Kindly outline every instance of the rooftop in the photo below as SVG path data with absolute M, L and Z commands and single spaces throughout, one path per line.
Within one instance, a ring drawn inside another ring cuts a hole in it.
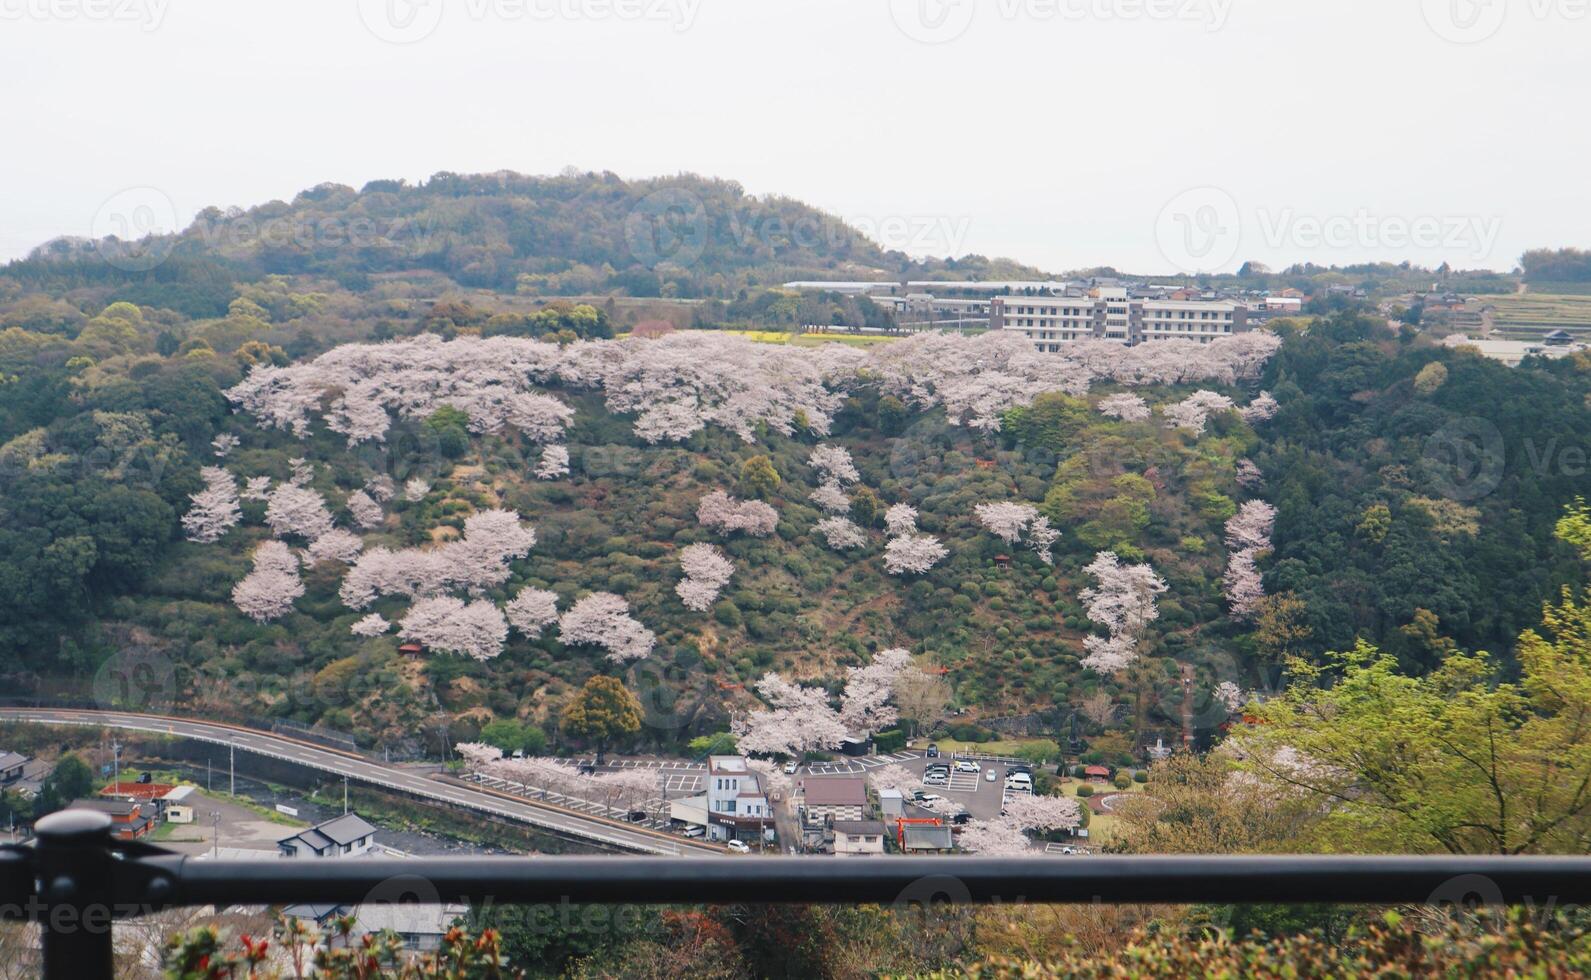
M 805 804 L 810 805 L 864 805 L 866 800 L 865 783 L 861 778 L 820 778 L 806 780 L 804 788 Z

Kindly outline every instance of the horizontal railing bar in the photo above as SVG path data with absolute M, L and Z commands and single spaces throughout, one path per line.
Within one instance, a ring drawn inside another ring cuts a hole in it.
M 975 903 L 1238 904 L 1274 903 L 1419 904 L 1466 901 L 1488 904 L 1591 904 L 1591 857 L 1086 856 L 1034 857 L 745 858 L 711 861 L 632 857 L 207 860 L 184 856 L 145 857 L 124 862 L 139 868 L 117 888 L 117 904 L 172 906 L 299 903 L 354 904 L 367 901 L 492 902 L 505 904 L 580 903 L 692 904 L 760 903 L 881 904 L 927 902 Z

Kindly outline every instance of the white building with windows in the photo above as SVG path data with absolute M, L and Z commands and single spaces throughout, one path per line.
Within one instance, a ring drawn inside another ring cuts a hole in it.
M 1177 339 L 1205 342 L 1250 331 L 1247 307 L 1237 302 L 1193 300 L 1131 298 L 1124 288 L 1097 288 L 1085 296 L 1000 296 L 991 301 L 991 328 L 1021 332 L 1043 352 L 1058 352 L 1063 344 L 1080 340 L 1103 339 L 1130 346 L 1158 340 Z
M 739 840 L 750 843 L 770 837 L 775 832 L 775 815 L 759 778 L 749 767 L 745 758 L 737 756 L 711 756 L 708 760 L 705 795 L 673 801 L 670 812 L 676 821 L 705 826 L 707 839 L 715 841 Z

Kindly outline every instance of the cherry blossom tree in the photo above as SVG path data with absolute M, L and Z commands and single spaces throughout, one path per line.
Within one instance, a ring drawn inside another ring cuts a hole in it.
M 762 538 L 773 534 L 778 521 L 778 514 L 772 507 L 759 501 L 739 501 L 722 491 L 714 491 L 701 498 L 697 513 L 699 523 L 703 526 L 723 534 L 743 533 L 751 537 Z
M 1022 830 L 1004 821 L 975 820 L 966 825 L 958 839 L 958 846 L 963 850 L 991 857 L 1020 856 L 1032 853 L 1031 843 Z
M 480 772 L 490 765 L 503 759 L 503 752 L 496 747 L 483 743 L 459 743 L 454 746 L 454 751 L 464 763 L 467 770 L 471 772 Z
M 371 498 L 379 503 L 384 504 L 392 500 L 396 495 L 397 490 L 394 481 L 385 474 L 378 474 L 366 482 L 365 489 Z
M 219 467 L 201 467 L 200 474 L 205 483 L 205 488 L 192 496 L 190 509 L 181 520 L 188 540 L 200 543 L 215 543 L 242 519 L 236 482 L 230 473 Z
M 922 778 L 901 765 L 892 763 L 868 770 L 865 777 L 875 791 L 893 789 L 907 795 L 922 785 Z
M 333 519 L 321 495 L 313 489 L 293 483 L 279 485 L 268 497 L 265 520 L 277 537 L 297 536 L 309 541 L 321 538 L 333 529 Z
M 1066 797 L 1019 794 L 1011 797 L 1002 808 L 1002 821 L 1022 831 L 1032 831 L 1047 833 L 1059 830 L 1076 830 L 1081 824 L 1081 807 L 1077 800 Z
M 840 719 L 853 734 L 868 736 L 893 724 L 899 717 L 898 710 L 889 702 L 893 699 L 895 681 L 912 663 L 910 652 L 903 649 L 890 649 L 881 652 L 866 666 L 849 668 L 847 681 L 841 700 Z
M 1124 566 L 1114 552 L 1102 552 L 1083 570 L 1097 580 L 1099 586 L 1083 590 L 1080 597 L 1091 620 L 1105 627 L 1111 633 L 1108 640 L 1093 636 L 1085 640 L 1086 655 L 1083 665 L 1100 673 L 1112 673 L 1128 666 L 1136 659 L 1137 642 L 1148 625 L 1158 618 L 1157 597 L 1167 590 L 1166 583 L 1146 564 Z
M 543 449 L 535 474 L 539 480 L 555 480 L 568 475 L 570 471 L 570 455 L 566 446 L 560 445 L 550 445 Z
M 860 476 L 849 451 L 841 447 L 825 444 L 815 447 L 809 458 L 809 465 L 818 471 L 822 476 L 822 482 L 840 485 L 859 483 Z
M 245 481 L 244 489 L 240 495 L 241 499 L 248 500 L 267 501 L 269 497 L 271 479 L 267 476 L 251 477 Z
M 1014 545 L 1018 543 L 1029 526 L 1039 516 L 1036 508 L 1031 505 L 1007 502 L 978 505 L 975 509 L 975 514 L 982 525 L 1008 545 Z
M 1211 415 L 1219 412 L 1230 411 L 1235 407 L 1231 399 L 1214 392 L 1201 390 L 1182 402 L 1162 406 L 1161 410 L 1167 421 L 1168 427 L 1192 432 L 1196 436 L 1204 433 Z
M 820 508 L 828 513 L 836 515 L 844 515 L 849 513 L 852 505 L 851 501 L 839 483 L 830 481 L 822 484 L 810 494 L 809 499 Z
M 1224 707 L 1228 713 L 1234 713 L 1241 709 L 1248 700 L 1238 685 L 1231 681 L 1223 681 L 1218 684 L 1212 693 L 1213 700 Z
M 1251 491 L 1256 491 L 1263 488 L 1265 482 L 1263 474 L 1259 467 L 1250 460 L 1245 459 L 1238 462 L 1236 468 L 1236 479 L 1239 486 Z
M 307 549 L 312 562 L 332 561 L 349 564 L 356 562 L 363 547 L 363 541 L 356 535 L 344 529 L 334 528 L 312 542 Z
M 354 635 L 366 638 L 372 638 L 382 636 L 390 631 L 391 625 L 386 619 L 379 614 L 370 614 L 357 621 L 352 625 L 351 630 Z
M 560 618 L 560 639 L 566 646 L 597 646 L 607 651 L 607 660 L 621 664 L 648 658 L 656 642 L 655 634 L 630 616 L 627 602 L 612 593 L 597 592 L 580 599 Z
M 886 545 L 884 559 L 886 571 L 890 574 L 898 576 L 924 574 L 934 567 L 948 555 L 948 551 L 936 537 L 928 536 L 909 535 L 894 538 Z
M 298 486 L 307 485 L 314 477 L 314 465 L 302 456 L 289 459 L 290 473 L 289 483 Z
M 1047 566 L 1052 566 L 1054 562 L 1052 548 L 1061 536 L 1061 532 L 1052 526 L 1047 516 L 1039 515 L 1033 522 L 1028 531 L 1029 546 L 1035 551 L 1041 562 Z
M 769 706 L 768 710 L 752 712 L 733 719 L 731 728 L 741 752 L 796 757 L 810 751 L 830 750 L 838 747 L 849 734 L 838 713 L 830 706 L 827 692 L 819 687 L 802 687 L 770 672 L 756 686 L 757 692 Z
M 356 523 L 363 528 L 369 529 L 381 526 L 385 520 L 385 516 L 379 503 L 363 490 L 356 490 L 347 498 L 347 506 Z
M 906 504 L 902 503 L 891 506 L 885 514 L 885 521 L 888 534 L 893 537 L 903 537 L 915 534 L 918 528 L 919 515 L 917 509 Z
M 557 605 L 558 597 L 555 592 L 531 588 L 527 588 L 520 591 L 505 607 L 505 615 L 510 625 L 529 640 L 537 640 L 547 628 L 559 620 Z
M 507 638 L 508 625 L 501 611 L 490 600 L 479 600 L 468 603 L 451 595 L 417 600 L 398 626 L 401 638 L 421 643 L 432 650 L 461 654 L 483 662 L 500 655 Z
M 1109 396 L 1098 402 L 1097 409 L 1101 414 L 1127 422 L 1146 422 L 1151 416 L 1151 410 L 1142 397 L 1124 393 Z
M 397 553 L 378 547 L 366 551 L 344 577 L 339 596 L 349 608 L 364 609 L 381 595 L 402 595 L 411 598 L 434 597 L 455 591 L 466 591 L 477 594 L 504 584 L 511 574 L 510 561 L 526 556 L 536 541 L 534 530 L 520 522 L 517 512 L 487 509 L 466 518 L 463 537 L 431 549 L 410 549 Z
M 1259 557 L 1270 550 L 1277 509 L 1264 501 L 1250 501 L 1243 504 L 1236 515 L 1226 523 L 1226 540 L 1230 553 L 1228 565 L 1223 581 L 1232 614 L 1239 619 L 1249 619 L 1255 616 L 1265 595 L 1262 578 L 1257 566 Z
M 299 560 L 287 545 L 278 541 L 269 541 L 259 544 L 254 553 L 252 570 L 233 590 L 232 599 L 238 609 L 257 622 L 268 622 L 286 615 L 305 591 L 299 572 Z
M 720 550 L 710 544 L 693 544 L 682 550 L 679 560 L 685 577 L 675 588 L 686 608 L 698 612 L 706 612 L 716 602 L 721 591 L 728 583 L 734 574 L 735 566 Z
M 211 442 L 216 458 L 225 459 L 236 449 L 240 442 L 237 436 L 229 433 L 221 433 Z
M 1240 411 L 1245 422 L 1254 425 L 1271 420 L 1278 414 L 1280 407 L 1278 402 L 1270 392 L 1262 392 L 1247 406 Z
M 747 758 L 747 767 L 756 775 L 760 788 L 770 797 L 788 797 L 793 788 L 793 779 L 784 773 L 780 767 L 770 761 L 752 758 Z
M 844 551 L 864 547 L 868 541 L 865 532 L 853 522 L 844 517 L 832 516 L 819 521 L 814 530 L 823 536 L 831 549 L 838 551 Z
M 416 477 L 406 481 L 404 488 L 404 499 L 410 503 L 416 503 L 422 501 L 429 494 L 431 487 L 430 483 L 422 478 Z

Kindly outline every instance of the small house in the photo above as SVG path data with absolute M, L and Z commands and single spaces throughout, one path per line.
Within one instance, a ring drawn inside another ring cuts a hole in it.
M 1085 768 L 1084 773 L 1084 777 L 1088 782 L 1103 784 L 1109 782 L 1111 773 L 1108 767 L 1093 765 Z
M 348 813 L 277 841 L 280 856 L 286 858 L 332 858 L 357 856 L 367 853 L 374 845 L 375 828 L 356 813 Z
M 9 785 L 22 778 L 24 770 L 29 758 L 14 752 L 6 751 L 0 754 L 0 784 Z
M 78 799 L 68 805 L 67 809 L 90 810 L 108 815 L 112 822 L 112 835 L 118 840 L 133 840 L 145 836 L 153 829 L 154 815 L 146 810 L 146 805 L 136 801 L 117 799 L 110 800 L 90 799 Z
M 866 791 L 864 779 L 852 777 L 832 778 L 812 778 L 805 780 L 802 788 L 803 806 L 808 824 L 819 824 L 828 821 L 859 821 L 864 819 L 866 806 Z
M 879 821 L 837 821 L 833 823 L 834 841 L 834 854 L 840 856 L 854 856 L 884 854 L 884 838 L 887 833 L 886 825 Z
M 194 822 L 195 816 L 194 806 L 191 798 L 195 788 L 191 786 L 179 786 L 167 793 L 159 802 L 162 808 L 166 822 L 176 824 L 190 824 Z
M 951 827 L 942 825 L 919 824 L 904 826 L 901 830 L 901 842 L 902 850 L 907 853 L 941 853 L 953 850 L 953 833 Z
M 415 642 L 406 642 L 398 647 L 400 655 L 412 658 L 421 658 L 425 656 L 425 649 L 423 645 Z
M 1009 570 L 1012 563 L 1012 559 L 1011 555 L 1001 554 L 995 557 L 994 561 L 997 569 L 1004 570 Z

